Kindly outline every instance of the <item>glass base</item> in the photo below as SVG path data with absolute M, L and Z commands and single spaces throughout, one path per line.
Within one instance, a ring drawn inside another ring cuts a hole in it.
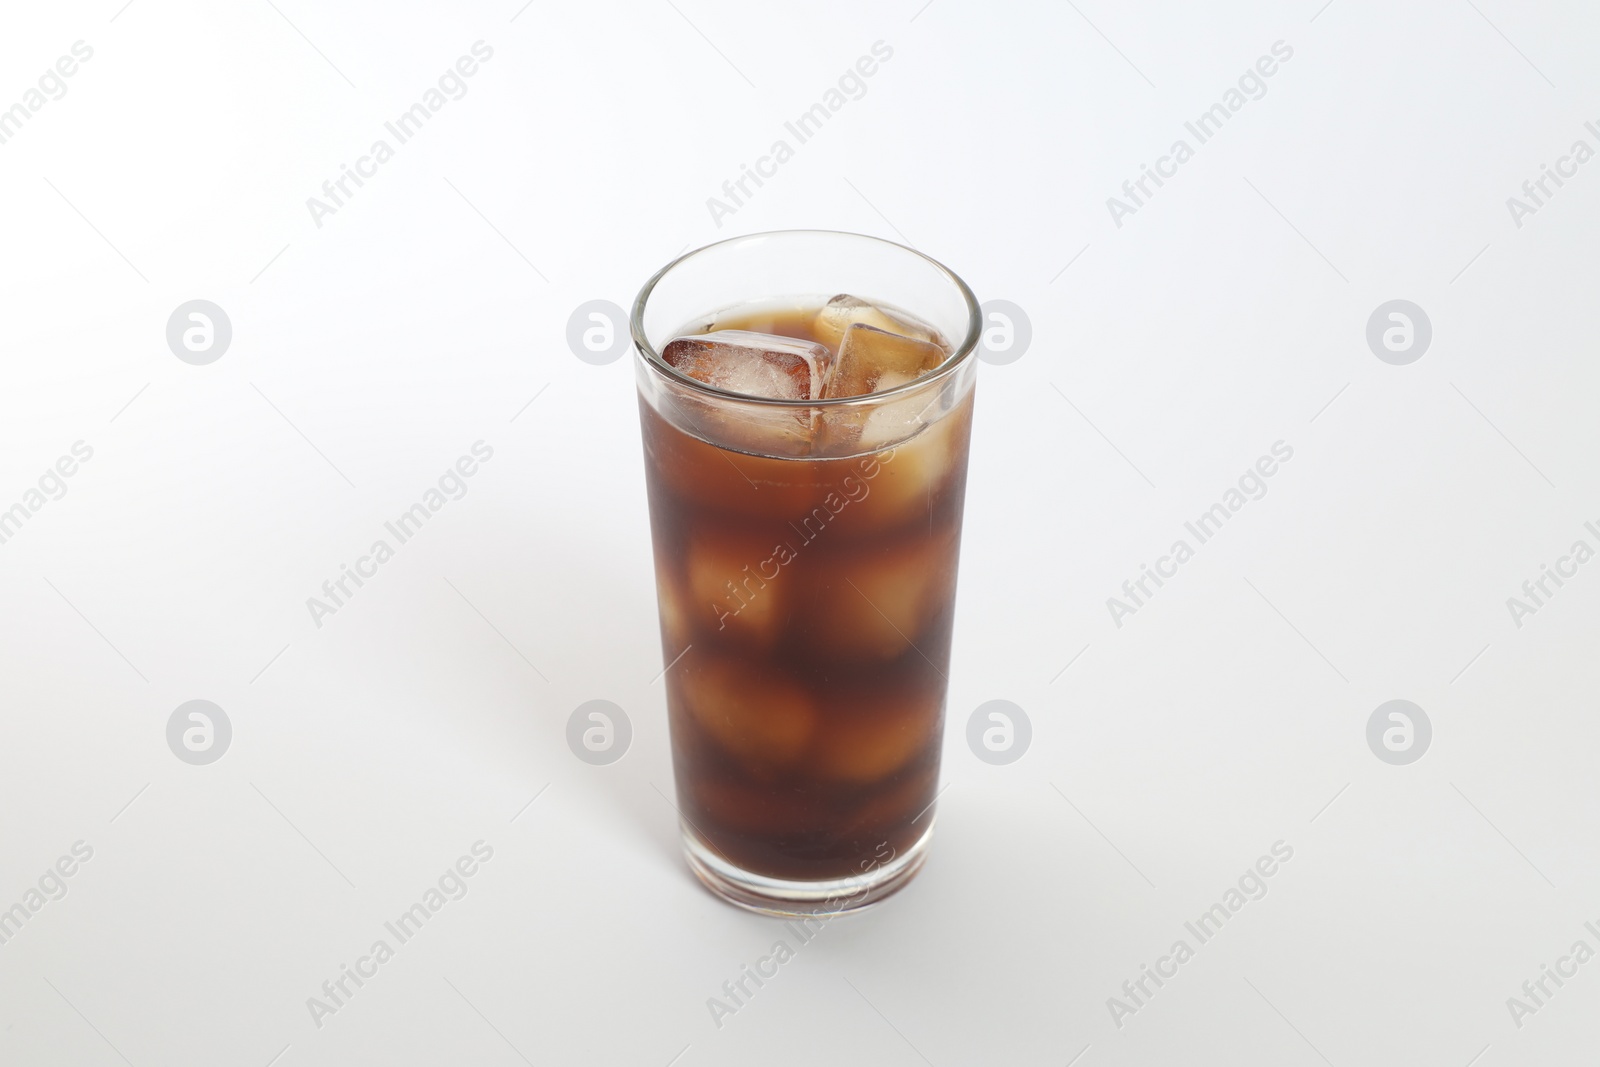
M 911 847 L 887 863 L 857 876 L 817 881 L 801 881 L 772 878 L 737 868 L 704 842 L 689 824 L 680 824 L 687 861 L 697 877 L 713 894 L 741 908 L 767 915 L 783 917 L 840 915 L 859 911 L 883 901 L 907 884 L 925 863 L 933 828 L 929 827 Z

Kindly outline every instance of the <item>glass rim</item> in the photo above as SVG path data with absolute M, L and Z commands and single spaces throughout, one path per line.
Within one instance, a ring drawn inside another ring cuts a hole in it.
M 721 239 L 679 255 L 650 277 L 639 292 L 630 311 L 630 331 L 637 359 L 679 385 L 713 398 L 779 408 L 835 408 L 879 403 L 908 395 L 948 378 L 974 357 L 982 331 L 981 306 L 965 281 L 942 263 L 909 246 L 883 238 L 847 231 L 819 229 L 792 229 L 759 232 Z M 909 382 L 884 391 L 855 396 L 808 400 L 795 400 L 754 396 L 723 389 L 689 376 L 668 364 L 647 338 L 643 325 L 643 314 L 649 298 L 660 281 L 679 266 L 701 254 L 736 243 L 765 238 L 797 235 L 823 235 L 871 241 L 894 248 L 925 261 L 956 288 L 968 307 L 968 330 L 951 354 L 937 368 Z

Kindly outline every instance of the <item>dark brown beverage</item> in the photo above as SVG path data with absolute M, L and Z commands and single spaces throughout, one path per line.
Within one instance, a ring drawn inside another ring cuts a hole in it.
M 817 882 L 850 878 L 910 855 L 931 826 L 938 774 L 972 405 L 971 384 L 930 412 L 929 397 L 898 389 L 939 367 L 953 347 L 934 330 L 904 313 L 837 299 L 721 314 L 663 347 L 665 361 L 685 375 L 729 389 L 702 361 L 726 357 L 716 335 L 728 329 L 797 340 L 792 349 L 768 343 L 758 366 L 738 364 L 737 373 L 766 378 L 740 391 L 797 389 L 800 400 L 889 393 L 883 403 L 780 411 L 747 427 L 731 427 L 710 408 L 640 402 L 679 808 L 695 839 L 730 866 L 771 879 Z

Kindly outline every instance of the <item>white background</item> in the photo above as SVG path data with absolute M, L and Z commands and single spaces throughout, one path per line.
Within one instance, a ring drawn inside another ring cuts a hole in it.
M 1600 922 L 1595 700 L 1600 564 L 1591 563 L 1518 628 L 1505 602 L 1599 520 L 1593 258 L 1600 164 L 1589 164 L 1518 228 L 1505 202 L 1600 119 L 1592 6 L 1483 0 L 984 5 L 954 1 L 774 6 L 719 1 L 316 5 L 299 0 L 99 0 L 8 8 L 0 35 L 0 108 L 16 102 L 79 39 L 94 55 L 0 150 L 0 508 L 14 504 L 79 439 L 95 454 L 0 550 L 0 908 L 11 906 L 79 839 L 95 853 L 0 951 L 0 1063 L 9 1064 L 1026 1064 L 1570 1064 L 1595 1056 L 1600 962 L 1589 963 L 1518 1029 L 1505 1001 Z M 575 359 L 565 322 L 585 300 L 629 301 L 643 279 L 683 248 L 738 233 L 801 225 L 908 240 L 1032 318 L 1031 348 L 980 376 L 938 832 L 929 866 L 892 904 L 827 928 L 719 1030 L 705 1002 L 784 934 L 777 923 L 721 905 L 693 882 L 677 851 L 632 367 Z M 307 1002 L 480 838 L 494 859 L 335 1015 L 314 1026 Z M 479 439 L 495 453 L 454 500 L 319 629 L 305 605 Z M 1145 607 L 1116 627 L 1105 604 L 1280 439 L 1295 456 Z M 1136 1014 L 1115 1025 L 1108 1002 L 1279 839 L 1294 858 Z M 1142 209 L 1115 226 L 1105 203 L 1281 39 L 1294 56 Z M 480 39 L 494 58 L 320 228 L 305 204 Z M 705 205 L 881 39 L 894 56 L 751 200 L 717 227 Z M 564 745 L 567 715 L 595 697 L 627 709 L 635 741 L 620 763 L 591 768 Z M 1027 709 L 1035 740 L 1019 763 L 981 764 L 962 736 L 972 708 L 1001 697 Z M 1395 697 L 1425 708 L 1435 736 L 1420 762 L 1390 767 L 1366 746 L 1368 715 Z M 166 747 L 167 718 L 191 698 L 219 703 L 235 732 L 220 762 L 190 767 Z M 226 309 L 234 340 L 210 366 L 181 363 L 164 340 L 171 311 L 200 297 Z M 1434 341 L 1417 363 L 1382 363 L 1364 340 L 1372 310 L 1400 297 L 1427 311 Z

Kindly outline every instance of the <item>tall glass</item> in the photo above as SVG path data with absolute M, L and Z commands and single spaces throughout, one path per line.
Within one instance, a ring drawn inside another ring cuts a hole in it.
M 658 272 L 641 290 L 631 314 L 657 578 L 666 688 L 681 827 L 688 863 L 709 889 L 735 904 L 771 914 L 831 914 L 871 905 L 907 883 L 924 861 L 934 818 L 980 321 L 976 298 L 956 275 L 917 251 L 872 237 L 824 231 L 786 231 L 733 238 L 684 255 Z M 702 332 L 712 318 L 729 311 L 818 307 L 840 292 L 909 312 L 944 335 L 951 354 L 936 370 L 897 388 L 863 396 L 819 401 L 767 400 L 727 392 L 676 372 L 659 354 L 673 336 Z

